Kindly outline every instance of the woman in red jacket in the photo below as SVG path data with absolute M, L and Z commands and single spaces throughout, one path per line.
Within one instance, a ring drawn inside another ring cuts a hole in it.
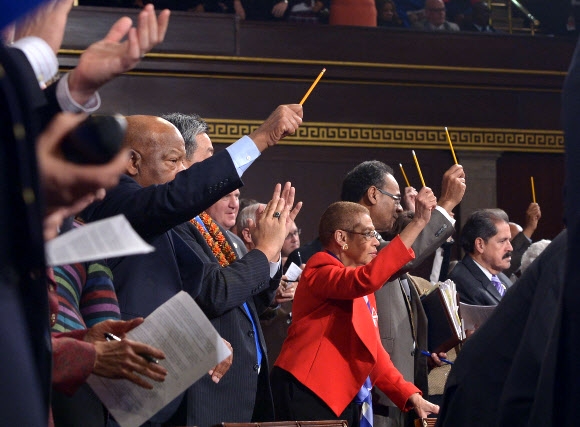
M 392 363 L 386 350 L 382 347 L 378 331 L 374 293 L 398 270 L 415 256 L 410 246 L 430 219 L 431 211 L 437 204 L 431 189 L 424 187 L 417 197 L 415 217 L 400 235 L 378 253 L 379 239 L 367 209 L 356 203 L 338 202 L 329 206 L 320 220 L 319 234 L 324 250 L 310 257 L 296 291 L 293 309 L 293 321 L 272 373 L 272 384 L 277 420 L 307 420 L 346 419 L 351 427 L 358 426 L 362 416 L 372 415 L 367 399 L 373 384 L 384 392 L 403 410 L 413 409 L 422 417 L 438 412 L 439 407 L 423 399 L 418 388 L 406 381 Z

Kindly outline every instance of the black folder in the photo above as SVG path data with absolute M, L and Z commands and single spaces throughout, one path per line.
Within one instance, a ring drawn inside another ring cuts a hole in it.
M 428 294 L 421 297 L 421 301 L 428 320 L 428 351 L 436 353 L 442 352 L 446 352 L 462 342 L 461 332 L 457 330 L 456 325 L 453 319 L 454 314 L 450 310 L 445 301 L 445 297 L 441 289 L 438 287 Z

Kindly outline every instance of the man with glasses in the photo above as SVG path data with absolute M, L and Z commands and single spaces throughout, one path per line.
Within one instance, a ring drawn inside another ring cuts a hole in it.
M 459 25 L 446 20 L 446 14 L 445 3 L 441 0 L 425 0 L 425 21 L 415 23 L 415 28 L 433 31 L 460 31 Z
M 406 272 L 416 267 L 444 243 L 453 232 L 454 221 L 452 211 L 461 200 L 465 191 L 465 174 L 461 166 L 455 164 L 444 175 L 442 185 L 442 194 L 428 224 L 416 240 L 412 247 L 417 257 L 407 265 L 375 294 L 377 304 L 379 328 L 383 345 L 388 352 L 395 366 L 403 375 L 406 380 L 414 382 L 426 397 L 428 390 L 427 377 L 428 371 L 427 358 L 421 355 L 420 350 L 428 350 L 427 345 L 427 319 L 419 298 L 419 293 L 411 282 Z M 391 232 L 399 215 L 404 211 L 401 205 L 401 191 L 391 168 L 382 162 L 374 160 L 361 163 L 349 172 L 343 182 L 341 200 L 355 202 L 367 207 L 376 230 L 380 232 Z M 375 395 L 373 400 L 374 426 L 403 426 L 407 422 L 406 417 L 385 394 L 379 391 L 374 391 Z M 441 365 L 437 355 L 432 355 L 433 364 Z M 389 242 L 381 242 L 381 249 Z
M 289 255 L 295 250 L 300 247 L 300 237 L 301 231 L 294 222 L 291 225 L 290 231 L 286 237 L 284 244 L 283 244 L 281 253 L 282 259 L 282 265 L 284 265 Z

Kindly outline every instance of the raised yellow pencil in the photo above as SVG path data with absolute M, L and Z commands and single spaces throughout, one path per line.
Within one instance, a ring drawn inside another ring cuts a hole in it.
M 422 185 L 424 187 L 426 186 L 425 183 L 421 170 L 418 160 L 414 151 L 415 150 L 412 150 L 412 154 L 419 174 Z
M 447 127 L 443 128 L 445 129 L 446 134 L 449 145 L 456 165 L 458 163 L 454 150 L 448 129 Z
M 411 187 L 410 183 L 408 179 L 402 164 L 400 163 L 399 162 L 400 169 L 402 173 L 404 178 L 407 185 L 407 187 Z
M 536 203 L 536 197 L 535 192 L 534 179 L 532 175 L 530 178 L 531 183 L 532 197 L 533 203 Z
M 315 87 L 322 77 L 326 70 L 326 68 L 323 68 L 322 70 L 309 89 L 302 99 L 299 104 L 302 105 L 306 100 Z

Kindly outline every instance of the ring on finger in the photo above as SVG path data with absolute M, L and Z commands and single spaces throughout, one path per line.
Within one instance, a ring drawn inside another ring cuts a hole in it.
M 280 218 L 281 214 L 281 212 L 277 211 L 275 213 L 274 211 L 273 217 L 276 218 Z

